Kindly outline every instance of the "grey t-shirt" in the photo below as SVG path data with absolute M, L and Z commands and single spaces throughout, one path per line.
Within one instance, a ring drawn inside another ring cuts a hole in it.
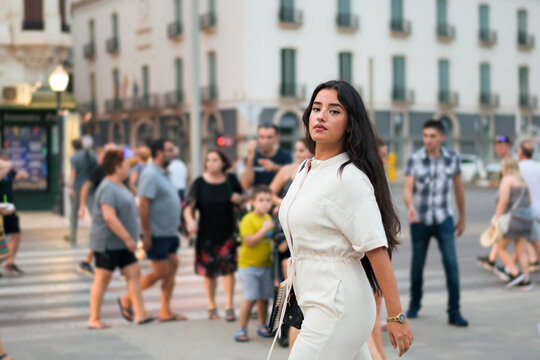
M 92 214 L 92 224 L 90 232 L 90 247 L 93 251 L 100 252 L 107 250 L 121 250 L 127 248 L 123 240 L 116 235 L 110 228 L 104 219 L 101 205 L 106 204 L 114 208 L 117 217 L 133 239 L 136 240 L 138 233 L 138 213 L 134 197 L 124 184 L 119 185 L 110 180 L 105 178 L 98 187 L 95 197 Z
M 180 218 L 181 204 L 176 189 L 163 169 L 151 162 L 140 176 L 138 183 L 138 190 L 139 196 L 150 199 L 150 227 L 152 236 L 177 236 Z
M 71 166 L 75 171 L 75 180 L 73 186 L 74 190 L 78 192 L 82 187 L 91 171 L 96 165 L 97 163 L 95 154 L 87 150 L 78 150 L 71 156 L 70 161 Z

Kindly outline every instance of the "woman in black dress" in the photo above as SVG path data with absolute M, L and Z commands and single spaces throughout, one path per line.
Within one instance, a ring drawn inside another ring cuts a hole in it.
M 225 154 L 216 149 L 210 151 L 206 156 L 204 173 L 194 181 L 191 187 L 184 213 L 187 228 L 190 236 L 196 235 L 196 249 L 195 272 L 205 277 L 205 286 L 208 303 L 208 314 L 210 319 L 219 319 L 215 302 L 215 297 L 217 285 L 217 277 L 222 275 L 226 296 L 226 321 L 232 321 L 236 319 L 233 307 L 234 284 L 235 280 L 234 273 L 237 269 L 237 245 L 234 236 L 236 221 L 234 214 L 234 206 L 242 203 L 242 188 L 235 175 L 227 172 L 232 164 Z M 199 214 L 197 223 L 195 212 Z

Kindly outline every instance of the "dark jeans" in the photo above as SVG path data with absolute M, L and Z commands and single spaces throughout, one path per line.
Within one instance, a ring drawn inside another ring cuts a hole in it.
M 449 217 L 440 224 L 428 225 L 421 223 L 415 223 L 410 225 L 413 250 L 412 253 L 410 296 L 411 295 L 409 310 L 418 311 L 421 307 L 423 279 L 423 272 L 429 244 L 431 237 L 435 237 L 441 254 L 446 277 L 446 282 L 448 294 L 448 307 L 447 311 L 450 317 L 459 314 L 459 308 L 460 292 L 458 266 L 454 238 L 454 226 L 452 217 Z

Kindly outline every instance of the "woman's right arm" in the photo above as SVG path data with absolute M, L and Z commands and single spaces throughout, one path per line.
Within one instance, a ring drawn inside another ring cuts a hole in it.
M 134 251 L 136 248 L 136 244 L 129 233 L 120 221 L 117 216 L 116 211 L 112 206 L 105 204 L 101 204 L 103 218 L 109 227 L 119 238 L 123 240 L 127 247 L 129 251 Z

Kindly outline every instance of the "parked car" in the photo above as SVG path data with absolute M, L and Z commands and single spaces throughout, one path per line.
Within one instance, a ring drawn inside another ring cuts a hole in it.
M 480 179 L 487 179 L 487 174 L 483 162 L 477 155 L 469 154 L 460 154 L 461 162 L 462 178 L 464 182 L 473 182 Z

